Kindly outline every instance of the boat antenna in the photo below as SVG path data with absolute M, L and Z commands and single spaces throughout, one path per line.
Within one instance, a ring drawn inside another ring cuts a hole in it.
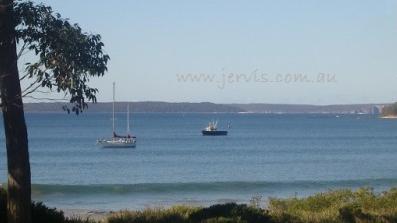
M 113 131 L 112 135 L 116 134 L 115 133 L 115 82 L 113 82 L 113 99 L 112 108 L 113 106 L 112 113 L 112 125 Z

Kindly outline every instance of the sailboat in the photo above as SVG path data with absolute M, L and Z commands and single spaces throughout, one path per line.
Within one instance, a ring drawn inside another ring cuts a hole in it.
M 113 99 L 112 124 L 113 130 L 112 137 L 107 139 L 106 138 L 98 139 L 97 141 L 97 145 L 101 146 L 103 148 L 134 148 L 136 145 L 136 137 L 131 135 L 130 132 L 130 128 L 129 121 L 130 117 L 129 113 L 129 103 L 127 106 L 127 135 L 123 136 L 116 134 L 115 129 L 115 83 L 113 83 Z

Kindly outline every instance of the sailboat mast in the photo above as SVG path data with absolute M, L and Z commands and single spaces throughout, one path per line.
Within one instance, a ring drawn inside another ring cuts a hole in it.
M 130 110 L 129 103 L 127 103 L 127 134 L 131 133 L 130 132 Z
M 113 131 L 112 135 L 116 134 L 115 133 L 115 82 L 113 82 L 113 101 L 112 108 L 113 106 L 112 113 L 112 125 Z

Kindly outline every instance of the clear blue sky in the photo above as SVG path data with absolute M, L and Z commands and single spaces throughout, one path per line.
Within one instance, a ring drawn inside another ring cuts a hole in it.
M 117 99 L 127 101 L 184 101 L 195 102 L 206 101 L 224 103 L 238 102 L 242 103 L 257 102 L 269 103 L 332 104 L 386 102 L 397 101 L 397 1 L 391 0 L 347 0 L 319 1 L 315 0 L 289 1 L 235 1 L 227 0 L 173 1 L 147 1 L 55 0 L 43 1 L 73 22 L 78 23 L 85 31 L 102 34 L 106 52 L 112 57 L 106 77 L 92 81 L 100 90 L 99 101 L 111 101 L 111 82 L 117 82 Z M 318 73 L 327 73 L 335 75 L 336 82 L 326 83 L 269 83 L 251 81 L 230 83 L 221 89 L 217 83 L 196 83 L 178 82 L 176 74 L 216 74 L 218 79 L 225 73 L 240 73 L 249 74 L 256 70 L 269 76 L 302 73 L 314 79 Z

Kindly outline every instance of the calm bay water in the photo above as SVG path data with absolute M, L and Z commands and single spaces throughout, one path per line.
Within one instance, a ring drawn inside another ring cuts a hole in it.
M 138 138 L 137 149 L 99 149 L 95 144 L 97 137 L 111 136 L 111 113 L 75 115 L 59 114 L 26 114 L 29 130 L 33 191 L 33 198 L 44 202 L 49 205 L 67 209 L 74 208 L 100 209 L 140 208 L 148 206 L 164 206 L 178 203 L 201 204 L 230 201 L 246 202 L 253 196 L 274 197 L 303 196 L 316 192 L 337 188 L 370 186 L 378 190 L 383 190 L 397 185 L 397 120 L 382 120 L 373 116 L 357 115 L 346 115 L 338 118 L 333 115 L 277 115 L 255 114 L 132 114 L 132 130 Z M 218 120 L 224 128 L 230 121 L 232 126 L 227 137 L 201 137 L 200 130 L 211 120 Z M 6 182 L 6 165 L 3 128 L 1 129 L 0 154 L 0 182 Z M 119 113 L 116 118 L 119 133 L 125 133 L 125 114 Z

